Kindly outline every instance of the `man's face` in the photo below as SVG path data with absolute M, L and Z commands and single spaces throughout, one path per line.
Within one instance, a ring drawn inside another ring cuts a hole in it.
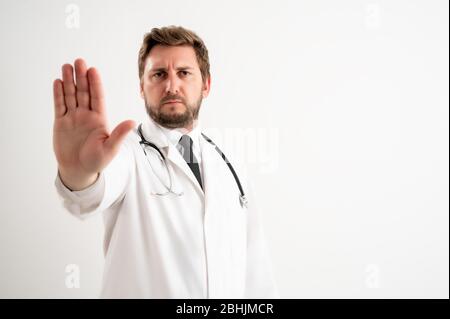
M 202 99 L 208 97 L 210 86 L 210 77 L 204 84 L 194 50 L 191 46 L 170 46 L 156 45 L 151 50 L 145 61 L 144 72 L 141 81 L 141 95 L 145 102 L 147 112 L 154 121 L 163 126 L 169 128 L 176 128 L 183 127 L 188 129 L 192 129 L 193 121 L 197 119 Z

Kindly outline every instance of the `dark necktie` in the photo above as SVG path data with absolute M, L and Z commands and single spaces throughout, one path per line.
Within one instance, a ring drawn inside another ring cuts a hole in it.
M 192 147 L 193 143 L 192 139 L 187 135 L 183 135 L 179 140 L 179 144 L 182 148 L 180 152 L 186 162 L 196 178 L 201 188 L 203 189 L 201 176 L 198 161 L 193 152 L 193 151 Z

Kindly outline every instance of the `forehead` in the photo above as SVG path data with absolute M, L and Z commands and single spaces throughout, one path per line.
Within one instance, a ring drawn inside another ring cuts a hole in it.
M 158 44 L 152 48 L 149 54 L 146 59 L 145 64 L 145 70 L 147 71 L 152 69 L 163 68 L 167 68 L 171 66 L 175 68 L 180 67 L 186 67 L 199 68 L 196 56 L 195 51 L 191 46 L 164 46 Z

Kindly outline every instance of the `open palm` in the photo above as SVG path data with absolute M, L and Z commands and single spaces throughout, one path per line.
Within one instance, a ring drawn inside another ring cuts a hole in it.
M 53 86 L 55 114 L 53 133 L 53 145 L 59 169 L 74 176 L 87 176 L 101 172 L 117 154 L 120 145 L 126 135 L 134 126 L 134 122 L 130 120 L 120 123 L 110 134 L 107 123 L 104 95 L 100 76 L 95 68 L 87 69 L 86 64 L 82 59 L 77 59 L 74 63 L 76 79 L 75 84 L 72 65 L 66 64 L 62 66 L 62 81 L 58 79 L 54 81 Z

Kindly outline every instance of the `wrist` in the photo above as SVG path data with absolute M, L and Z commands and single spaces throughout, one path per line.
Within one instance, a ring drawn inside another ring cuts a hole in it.
M 60 178 L 62 182 L 66 187 L 72 191 L 77 191 L 82 190 L 90 186 L 96 182 L 100 174 L 101 173 L 83 173 L 79 171 L 73 171 L 75 172 L 68 171 L 62 168 L 58 168 L 58 173 Z

